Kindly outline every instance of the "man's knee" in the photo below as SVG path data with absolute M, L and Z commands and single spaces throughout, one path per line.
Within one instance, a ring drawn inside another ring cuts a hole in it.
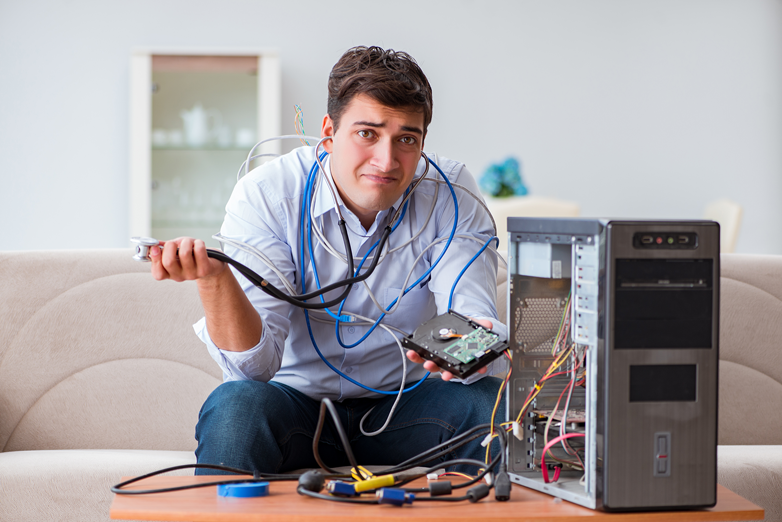
M 218 430 L 223 437 L 233 438 L 232 433 L 250 435 L 247 431 L 251 426 L 255 429 L 261 428 L 267 418 L 274 416 L 273 407 L 281 402 L 277 396 L 281 393 L 278 389 L 267 383 L 255 381 L 230 381 L 222 384 L 215 389 L 206 400 L 200 412 L 196 433 L 196 438 L 200 440 L 211 432 Z

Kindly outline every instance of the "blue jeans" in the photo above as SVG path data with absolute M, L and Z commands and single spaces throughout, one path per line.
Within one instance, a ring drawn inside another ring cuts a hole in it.
M 198 464 L 218 464 L 261 473 L 278 473 L 304 468 L 318 467 L 313 455 L 313 438 L 320 410 L 320 402 L 288 386 L 276 382 L 231 381 L 221 384 L 208 398 L 201 409 L 196 430 Z M 396 465 L 480 424 L 489 423 L 501 380 L 493 377 L 486 377 L 470 385 L 445 382 L 438 378 L 427 379 L 414 390 L 404 393 L 388 427 L 380 434 L 373 437 L 364 436 L 359 427 L 360 419 L 372 408 L 364 423 L 364 430 L 370 432 L 380 429 L 396 397 L 349 399 L 334 403 L 356 459 L 360 465 Z M 346 454 L 328 413 L 318 447 L 321 460 L 330 467 L 349 465 Z M 485 459 L 482 435 L 439 461 L 455 458 Z M 504 394 L 495 419 L 495 425 L 504 420 Z M 475 473 L 476 467 L 459 466 L 454 469 Z M 216 474 L 215 470 L 197 469 L 196 474 Z M 496 455 L 499 445 L 494 441 L 492 454 Z

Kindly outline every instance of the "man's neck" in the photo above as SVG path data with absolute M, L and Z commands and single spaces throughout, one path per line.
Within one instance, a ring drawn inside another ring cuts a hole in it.
M 369 231 L 373 224 L 377 216 L 378 212 L 374 211 L 370 211 L 369 213 L 361 214 L 353 211 L 358 218 L 361 224 L 366 231 Z

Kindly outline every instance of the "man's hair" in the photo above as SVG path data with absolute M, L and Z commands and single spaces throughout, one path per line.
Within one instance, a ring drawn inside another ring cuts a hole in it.
M 424 119 L 424 135 L 432 117 L 432 90 L 427 78 L 416 62 L 409 54 L 379 47 L 356 46 L 346 51 L 334 66 L 329 76 L 327 109 L 336 129 L 347 106 L 356 95 L 363 94 L 386 106 L 394 108 L 407 108 L 423 112 Z

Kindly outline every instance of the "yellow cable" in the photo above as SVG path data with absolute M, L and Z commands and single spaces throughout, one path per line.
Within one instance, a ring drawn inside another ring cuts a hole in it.
M 506 387 L 512 372 L 512 360 L 511 360 L 508 371 L 505 378 L 502 382 L 497 394 L 494 406 L 492 412 L 490 426 L 490 430 L 491 438 L 489 443 L 486 447 L 486 454 L 485 461 L 488 466 L 490 459 L 490 454 L 491 440 L 496 436 L 493 429 L 494 427 L 494 422 L 500 401 L 501 401 L 502 393 L 505 388 Z
M 359 466 L 351 469 L 351 476 L 357 481 L 361 481 L 370 479 L 375 477 L 372 473 L 363 466 Z
M 360 482 L 356 482 L 354 486 L 357 493 L 392 486 L 396 483 L 396 477 L 393 475 L 383 475 L 368 479 Z

